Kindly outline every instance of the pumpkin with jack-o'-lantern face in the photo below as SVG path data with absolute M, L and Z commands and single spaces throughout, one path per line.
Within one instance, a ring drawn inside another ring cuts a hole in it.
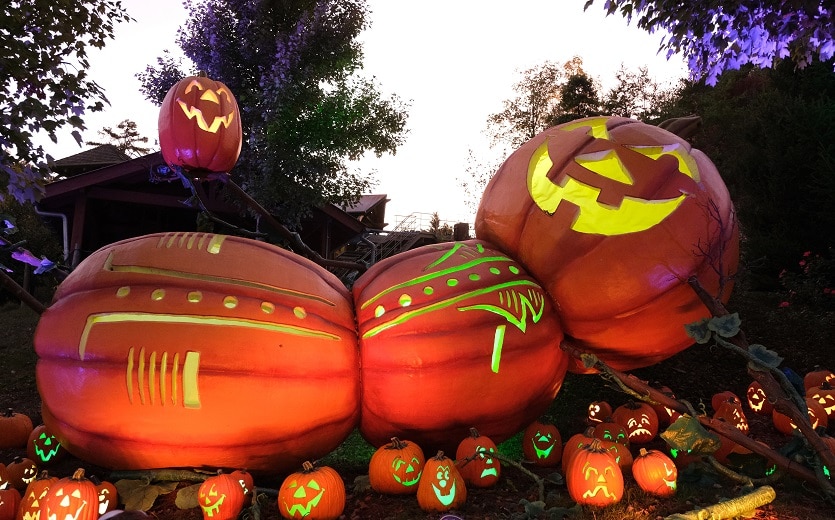
M 563 445 L 561 435 L 556 425 L 544 423 L 539 420 L 536 420 L 526 427 L 522 435 L 522 448 L 525 459 L 531 461 L 536 465 L 542 467 L 553 467 L 559 464 L 563 457 Z
M 820 427 L 826 428 L 828 425 L 828 418 L 825 408 L 816 400 L 807 396 L 805 400 L 807 407 L 808 418 L 813 429 Z M 786 435 L 792 435 L 797 426 L 789 416 L 779 412 L 776 407 L 772 413 L 772 422 L 777 430 Z
M 158 126 L 160 149 L 166 164 L 183 168 L 193 175 L 198 176 L 208 172 L 227 172 L 233 168 L 240 153 L 242 142 L 242 126 L 237 102 L 228 87 L 220 81 L 211 80 L 204 75 L 185 77 L 171 88 L 164 99 L 159 114 Z
M 612 407 L 608 402 L 604 401 L 594 401 L 588 405 L 587 421 L 588 423 L 594 425 L 601 422 L 612 415 Z
M 53 433 L 43 424 L 35 427 L 30 434 L 27 446 L 27 457 L 42 466 L 50 465 L 60 461 L 66 456 L 66 451 Z
M 713 416 L 716 419 L 722 420 L 732 425 L 743 433 L 747 435 L 749 431 L 749 425 L 740 401 L 735 398 L 730 398 L 719 406 Z
M 208 478 L 198 487 L 198 503 L 201 509 L 204 520 L 232 520 L 237 518 L 243 507 L 245 496 L 244 491 L 238 479 L 234 475 L 220 472 Z
M 34 481 L 29 484 L 24 491 L 16 520 L 41 520 L 42 506 L 48 493 L 49 487 L 59 480 L 57 477 L 51 477 L 46 470 L 43 470 Z M 45 520 L 47 516 L 43 515 Z
M 758 415 L 766 416 L 770 417 L 772 415 L 773 405 L 769 400 L 761 384 L 755 380 L 748 387 L 746 394 L 748 405 L 752 412 Z
M 305 461 L 302 466 L 302 470 L 291 474 L 286 477 L 278 491 L 278 505 L 280 514 L 286 519 L 303 518 L 314 520 L 334 520 L 340 516 L 344 510 L 346 497 L 344 483 L 339 475 L 334 469 L 327 466 L 314 466 L 310 461 Z
M 660 496 L 669 496 L 674 494 L 677 488 L 678 469 L 672 459 L 660 451 L 641 448 L 637 457 L 634 458 L 632 465 L 632 474 L 641 489 L 648 493 Z
M 624 427 L 630 444 L 643 444 L 652 441 L 658 433 L 659 423 L 657 415 L 655 411 L 649 404 L 642 402 L 631 401 L 616 408 L 612 417 L 614 421 Z
M 13 461 L 6 466 L 6 475 L 11 486 L 22 492 L 26 487 L 38 477 L 38 467 L 34 460 L 24 457 L 16 457 Z
M 806 397 L 816 400 L 825 410 L 829 421 L 835 419 L 835 387 L 828 381 L 824 381 L 819 386 L 808 389 L 806 393 Z
M 820 386 L 824 382 L 829 382 L 835 385 L 835 373 L 827 368 L 816 366 L 816 367 L 804 375 L 803 380 L 804 389 L 808 391 L 809 389 Z
M 413 442 L 393 437 L 389 443 L 378 448 L 372 455 L 369 465 L 369 482 L 372 489 L 380 493 L 391 494 L 413 494 L 417 492 L 417 486 L 422 475 L 425 462 L 425 457 L 421 448 Z
M 417 498 L 419 506 L 422 510 L 430 512 L 443 512 L 458 508 L 466 502 L 467 494 L 466 484 L 452 459 L 445 456 L 441 450 L 434 456 L 427 460 L 424 468 L 424 472 L 418 485 Z
M 16 488 L 10 487 L 5 488 L 0 488 L 0 519 L 7 520 L 13 520 L 21 504 L 21 493 Z
M 58 519 L 89 520 L 95 520 L 99 517 L 98 510 L 99 499 L 97 490 L 94 483 L 85 477 L 84 468 L 78 468 L 72 476 L 60 479 L 49 487 L 42 510 L 47 520 Z
M 604 507 L 619 502 L 623 496 L 624 488 L 624 481 L 622 471 L 612 454 L 602 447 L 600 439 L 593 439 L 590 444 L 585 445 L 573 454 L 567 465 L 565 476 L 566 484 L 571 498 L 579 504 L 600 507 Z
M 475 223 L 476 235 L 515 257 L 547 290 L 559 307 L 559 315 L 567 336 L 617 370 L 625 370 L 654 364 L 693 344 L 683 326 L 710 316 L 686 281 L 693 276 L 712 294 L 717 294 L 721 281 L 713 266 L 720 264 L 728 269 L 723 275 L 734 273 L 738 262 L 738 229 L 730 197 L 722 179 L 708 158 L 676 135 L 632 119 L 613 117 L 596 117 L 577 120 L 545 130 L 511 154 L 490 181 L 482 197 Z M 590 372 L 577 361 L 569 370 Z M 693 253 L 697 245 L 712 254 Z M 720 298 L 727 301 L 730 286 Z
M 456 464 L 465 483 L 474 487 L 487 488 L 495 485 L 501 475 L 501 467 L 499 459 L 495 455 L 497 448 L 496 444 L 488 437 L 480 434 L 476 428 L 470 428 L 470 435 L 459 443 L 456 453 Z

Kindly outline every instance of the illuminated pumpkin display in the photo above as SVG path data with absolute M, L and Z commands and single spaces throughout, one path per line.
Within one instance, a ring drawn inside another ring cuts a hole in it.
M 659 420 L 659 425 L 669 426 L 679 418 L 682 414 L 676 410 L 672 409 L 660 404 L 651 404 L 652 408 L 654 409 Z M 661 385 L 657 387 L 657 390 L 670 399 L 676 399 L 674 392 L 669 387 Z
M 656 412 L 650 405 L 644 402 L 631 401 L 616 408 L 613 413 L 612 417 L 614 421 L 624 427 L 630 444 L 643 444 L 651 441 L 657 436 L 659 425 L 659 421 Z
M 417 493 L 417 499 L 419 506 L 423 511 L 432 512 L 443 512 L 461 507 L 466 501 L 467 495 L 467 487 L 453 460 L 445 456 L 441 450 L 434 456 L 427 460 L 424 469 L 424 474 L 419 483 Z
M 803 381 L 804 389 L 808 391 L 809 389 L 820 386 L 823 382 L 828 382 L 835 385 L 835 374 L 827 368 L 816 366 L 814 369 L 804 375 Z
M 125 240 L 103 248 L 89 256 L 61 284 L 50 307 L 40 318 L 34 341 L 39 358 L 36 371 L 44 421 L 70 453 L 103 467 L 137 469 L 161 467 L 208 466 L 278 471 L 291 469 L 309 457 L 319 457 L 335 449 L 357 425 L 360 399 L 359 363 L 354 315 L 349 292 L 335 276 L 305 258 L 269 244 L 244 238 L 200 233 L 162 233 Z
M 808 389 L 806 393 L 806 397 L 817 401 L 825 410 L 828 418 L 827 422 L 831 421 L 835 416 L 835 387 L 828 381 L 824 381 L 819 386 Z
M 44 513 L 47 520 L 58 519 L 87 520 L 97 520 L 99 516 L 98 511 L 98 492 L 94 483 L 85 477 L 83 468 L 79 468 L 69 477 L 63 478 L 50 485 L 42 507 L 42 520 Z
M 232 520 L 237 518 L 243 507 L 245 498 L 245 493 L 238 479 L 230 473 L 219 473 L 208 478 L 198 487 L 198 503 L 201 509 L 204 520 Z
M 730 398 L 719 406 L 713 417 L 716 419 L 722 420 L 734 426 L 743 433 L 747 435 L 749 431 L 749 425 L 740 401 L 736 398 Z
M 96 487 L 98 495 L 98 514 L 101 516 L 108 512 L 115 510 L 119 502 L 118 491 L 114 484 L 108 481 L 101 481 L 97 479 L 91 478 L 93 481 Z
M 807 406 L 807 410 L 810 423 L 813 428 L 823 427 L 825 429 L 828 425 L 828 417 L 825 408 L 815 399 L 806 396 L 805 401 Z M 772 422 L 777 430 L 786 435 L 792 435 L 797 426 L 789 416 L 780 412 L 775 408 L 772 413 Z
M 584 445 L 571 456 L 566 468 L 565 479 L 569 494 L 573 500 L 579 504 L 598 507 L 604 507 L 619 502 L 623 496 L 624 488 L 624 480 L 622 471 L 614 456 L 602 446 L 600 439 L 593 439 L 590 444 Z
M 670 496 L 676 492 L 678 470 L 672 459 L 665 454 L 657 450 L 648 450 L 642 447 L 632 463 L 632 475 L 641 489 L 648 493 L 660 496 Z
M 415 494 L 424 469 L 425 457 L 421 448 L 416 444 L 407 440 L 401 440 L 394 436 L 391 442 L 378 448 L 372 455 L 369 465 L 369 479 L 371 488 L 379 493 L 390 494 Z
M 610 416 L 605 420 L 598 424 L 594 428 L 594 437 L 602 440 L 620 443 L 626 445 L 630 444 L 626 429 L 625 427 L 618 423 Z
M 341 515 L 345 507 L 346 496 L 344 483 L 339 475 L 334 469 L 327 466 L 315 466 L 306 460 L 302 466 L 303 470 L 288 475 L 282 483 L 278 493 L 278 507 L 283 518 L 291 519 L 296 518 L 303 518 L 311 520 L 335 520 Z
M 39 466 L 48 466 L 60 461 L 66 456 L 66 451 L 54 434 L 52 429 L 43 424 L 36 426 L 31 432 L 27 444 L 27 458 L 34 460 Z
M 163 101 L 158 120 L 159 143 L 163 158 L 167 164 L 181 167 L 196 176 L 209 172 L 227 172 L 233 168 L 239 156 L 242 143 L 242 126 L 237 102 L 228 88 L 221 82 L 200 75 L 186 77 L 171 87 Z
M 525 459 L 531 461 L 536 465 L 542 467 L 553 467 L 560 463 L 563 457 L 563 447 L 561 435 L 556 425 L 544 423 L 536 419 L 524 429 L 522 436 L 522 448 Z
M 240 485 L 245 496 L 244 506 L 248 504 L 254 496 L 256 491 L 254 479 L 253 475 L 246 470 L 233 470 L 230 474 Z
M 495 455 L 498 447 L 490 438 L 480 434 L 476 428 L 470 428 L 470 434 L 459 443 L 456 453 L 456 464 L 461 475 L 467 485 L 480 488 L 486 488 L 494 486 L 501 475 L 501 467 L 499 459 Z
M 738 229 L 729 194 L 715 167 L 705 155 L 674 134 L 636 120 L 617 117 L 596 117 L 577 120 L 545 130 L 512 153 L 487 185 L 475 221 L 476 235 L 519 261 L 533 277 L 541 283 L 557 304 L 565 334 L 614 368 L 624 370 L 655 364 L 693 344 L 683 326 L 710 316 L 686 280 L 694 276 L 709 293 L 716 294 L 721 283 L 713 267 L 720 261 L 727 275 L 735 272 L 738 261 Z M 569 369 L 578 372 L 590 372 L 578 362 Z M 729 289 L 721 296 L 726 302 Z
M 746 392 L 747 401 L 751 411 L 758 415 L 771 417 L 773 410 L 773 405 L 769 400 L 761 384 L 757 381 L 753 381 L 749 386 Z
M 0 449 L 19 448 L 26 445 L 30 434 L 33 429 L 33 424 L 30 418 L 25 414 L 14 412 L 13 409 L 8 409 L 0 415 Z
M 360 344 L 363 393 L 360 432 L 375 447 L 395 436 L 412 439 L 425 450 L 444 448 L 453 454 L 459 440 L 467 435 L 471 426 L 498 443 L 514 435 L 546 410 L 560 389 L 568 363 L 567 356 L 559 347 L 563 336 L 551 303 L 539 284 L 524 272 L 519 263 L 482 241 L 473 240 L 425 246 L 379 261 L 355 281 L 353 291 Z
M 727 402 L 741 404 L 740 398 L 734 393 L 730 391 L 724 391 L 714 394 L 711 398 L 711 405 L 715 413 L 721 406 Z
M 37 478 L 38 472 L 38 467 L 34 460 L 24 457 L 16 457 L 13 461 L 6 466 L 6 473 L 8 481 L 12 487 L 22 491 L 32 482 Z
M 590 403 L 588 407 L 587 422 L 594 425 L 601 422 L 611 416 L 612 410 L 613 412 L 611 405 L 605 401 L 595 401 Z
M 50 477 L 44 469 L 35 480 L 28 485 L 23 493 L 16 520 L 41 520 L 41 511 L 50 486 L 59 480 L 57 477 Z M 43 519 L 46 520 L 45 514 Z

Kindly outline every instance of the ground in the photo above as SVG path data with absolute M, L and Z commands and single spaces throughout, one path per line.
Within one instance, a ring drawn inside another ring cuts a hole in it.
M 709 505 L 745 492 L 740 486 L 697 466 L 680 476 L 680 486 L 675 499 L 657 499 L 643 493 L 628 476 L 625 497 L 620 504 L 604 510 L 574 508 L 563 483 L 545 482 L 547 514 L 526 514 L 525 503 L 537 500 L 537 487 L 533 479 L 512 465 L 504 464 L 498 485 L 489 489 L 470 489 L 466 504 L 453 514 L 464 519 L 576 518 L 581 519 L 655 519 Z M 760 343 L 785 357 L 784 365 L 802 375 L 817 365 L 835 369 L 835 312 L 796 305 L 780 307 L 784 295 L 778 292 L 738 291 L 727 307 L 739 313 L 749 342 Z M 709 411 L 711 395 L 728 389 L 742 396 L 750 381 L 743 359 L 721 347 L 696 345 L 655 366 L 632 372 L 641 379 L 669 386 L 677 396 L 695 404 L 705 403 Z M 40 403 L 34 380 L 35 357 L 30 346 L 38 315 L 26 308 L 7 303 L 0 311 L 0 330 L 10 331 L 0 335 L 0 359 L 4 359 L 5 376 L 0 384 L 0 405 L 29 415 L 37 425 L 40 420 Z M 343 518 L 394 519 L 440 519 L 443 514 L 422 512 L 413 496 L 385 496 L 369 490 L 363 484 L 367 467 L 365 459 L 350 456 L 364 441 L 355 434 L 352 440 L 323 461 L 339 471 L 345 482 L 348 495 Z M 598 376 L 568 374 L 560 393 L 545 418 L 558 426 L 564 438 L 583 430 L 588 402 L 605 399 L 615 406 L 629 399 Z M 785 477 L 773 484 L 778 495 L 775 501 L 758 509 L 754 517 L 760 519 L 805 520 L 835 517 L 835 506 L 825 501 L 815 486 Z M 159 497 L 149 513 L 153 518 L 176 520 L 199 519 L 203 516 L 197 508 L 181 510 L 174 504 L 176 492 Z M 279 486 L 281 475 L 259 476 L 257 483 L 265 493 L 262 518 L 280 519 L 273 491 Z M 776 447 L 789 442 L 772 428 L 770 422 L 749 414 L 753 437 Z M 49 470 L 52 475 L 67 476 L 79 465 L 105 479 L 112 477 L 110 471 L 70 457 Z M 518 437 L 503 443 L 500 450 L 512 458 L 518 452 Z M 552 476 L 554 470 L 523 464 L 524 468 L 542 477 Z M 0 462 L 8 463 L 23 450 L 1 450 Z M 662 441 L 649 446 L 665 449 Z

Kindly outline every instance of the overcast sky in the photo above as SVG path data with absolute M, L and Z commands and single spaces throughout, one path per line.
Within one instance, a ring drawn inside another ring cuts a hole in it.
M 601 0 L 583 12 L 584 0 L 519 0 L 493 3 L 473 0 L 424 0 L 417 2 L 397 0 L 368 0 L 372 26 L 360 37 L 364 45 L 364 75 L 375 77 L 385 95 L 394 94 L 411 103 L 406 144 L 394 156 L 360 161 L 358 167 L 365 171 L 375 170 L 379 185 L 372 191 L 389 195 L 387 217 L 393 226 L 401 214 L 438 212 L 443 221 L 473 221 L 463 202 L 459 179 L 463 176 L 469 149 L 485 156 L 489 153 L 483 133 L 488 115 L 501 111 L 503 100 L 513 98 L 512 85 L 520 79 L 520 72 L 549 60 L 562 63 L 577 55 L 582 58 L 586 72 L 606 86 L 612 86 L 615 72 L 622 64 L 633 71 L 644 65 L 659 82 L 671 82 L 687 74 L 682 58 L 674 57 L 669 61 L 657 53 L 661 37 L 628 25 L 619 15 L 606 17 Z M 96 132 L 105 126 L 115 127 L 122 119 L 135 120 L 141 133 L 156 142 L 158 107 L 142 99 L 135 74 L 154 62 L 164 49 L 180 52 L 174 43 L 176 30 L 188 16 L 178 0 L 121 0 L 136 22 L 117 26 L 116 36 L 103 51 L 91 54 L 91 75 L 102 85 L 111 104 L 103 113 L 85 116 L 88 130 L 82 134 L 85 140 L 100 140 Z M 81 151 L 67 131 L 56 146 L 46 139 L 45 150 L 58 159 Z

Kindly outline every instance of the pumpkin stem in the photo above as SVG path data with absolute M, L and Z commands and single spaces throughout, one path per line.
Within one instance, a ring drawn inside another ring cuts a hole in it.
M 393 449 L 400 450 L 404 449 L 407 445 L 405 442 L 396 437 L 392 437 L 391 440 L 392 441 L 390 447 L 389 445 L 389 449 Z
M 309 461 L 305 461 L 302 465 L 304 473 L 305 472 L 309 472 L 313 470 L 314 469 L 314 465 Z
M 73 480 L 85 480 L 85 472 L 84 468 L 79 468 L 77 469 L 76 469 L 71 478 Z
M 207 73 L 203 70 L 199 70 L 197 74 L 197 77 L 207 77 Z
M 640 448 L 639 452 L 639 456 L 642 457 L 648 455 L 648 451 L 644 448 Z
M 471 427 L 469 430 L 470 436 L 474 438 L 478 438 L 480 435 L 478 431 L 475 427 Z
M 13 408 L 10 407 L 5 411 L 3 416 L 6 417 L 11 417 L 14 415 Z

